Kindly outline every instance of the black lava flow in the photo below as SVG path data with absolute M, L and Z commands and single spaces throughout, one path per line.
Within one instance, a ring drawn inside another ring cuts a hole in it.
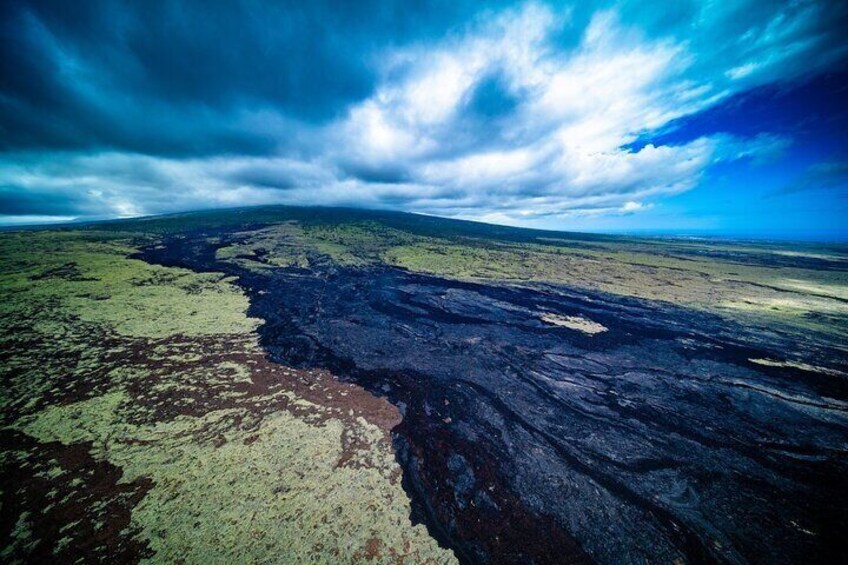
M 774 330 L 740 327 L 718 317 L 667 305 L 554 286 L 526 288 L 458 282 L 385 267 L 349 269 L 316 258 L 311 269 L 271 269 L 260 273 L 215 260 L 215 245 L 207 233 L 173 238 L 139 255 L 150 262 L 237 275 L 251 302 L 249 314 L 265 321 L 258 331 L 271 360 L 301 368 L 324 368 L 389 400 L 400 408 L 404 420 L 392 431 L 404 486 L 413 503 L 413 521 L 425 523 L 432 535 L 465 563 L 642 563 L 646 562 L 743 563 L 837 562 L 845 557 L 848 526 L 848 384 L 843 377 L 751 363 L 751 359 L 793 356 L 845 372 L 847 362 L 826 345 L 801 344 Z M 544 313 L 586 318 L 609 329 L 592 336 L 542 321 Z M 226 242 L 239 236 L 215 233 Z

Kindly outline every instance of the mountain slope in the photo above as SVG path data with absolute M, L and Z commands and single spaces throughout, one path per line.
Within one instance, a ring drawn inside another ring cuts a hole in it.
M 265 207 L 122 221 L 0 236 L 4 296 L 3 385 L 5 468 L 19 489 L 4 493 L 4 555 L 24 559 L 36 556 L 193 557 L 289 561 L 312 553 L 333 561 L 444 561 L 456 557 L 465 562 L 795 561 L 840 555 L 847 518 L 839 499 L 845 488 L 848 391 L 844 341 L 848 308 L 848 255 L 839 247 L 694 240 L 645 239 L 525 230 L 398 213 L 340 209 Z M 86 518 L 71 526 L 68 517 L 81 511 Z

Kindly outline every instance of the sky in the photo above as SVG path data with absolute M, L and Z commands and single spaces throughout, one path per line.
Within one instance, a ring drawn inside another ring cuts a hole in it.
M 397 210 L 539 228 L 608 232 L 691 234 L 847 241 L 848 233 L 848 2 L 803 0 L 526 2 L 341 0 L 196 2 L 89 0 L 85 2 L 4 0 L 0 5 L 0 225 L 126 217 L 211 208 L 269 204 L 332 205 Z

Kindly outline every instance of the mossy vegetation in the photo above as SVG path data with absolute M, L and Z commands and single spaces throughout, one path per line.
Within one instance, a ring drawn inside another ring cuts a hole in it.
M 622 238 L 527 231 L 406 215 L 339 210 L 269 208 L 194 214 L 91 225 L 73 229 L 0 234 L 0 471 L 7 479 L 2 494 L 0 544 L 3 562 L 96 560 L 188 562 L 448 562 L 454 557 L 409 520 L 410 503 L 401 486 L 388 430 L 401 418 L 393 406 L 324 372 L 295 370 L 270 362 L 256 340 L 259 321 L 247 315 L 249 301 L 233 279 L 222 274 L 153 265 L 130 257 L 142 246 L 156 246 L 160 237 L 187 234 L 214 243 L 216 261 L 251 272 L 286 269 L 299 276 L 308 270 L 400 268 L 423 274 L 512 285 L 562 285 L 669 303 L 797 333 L 814 332 L 839 345 L 848 334 L 848 254 L 842 248 Z M 548 316 L 541 321 L 601 338 L 606 328 L 588 316 Z M 760 366 L 785 367 L 790 361 L 756 359 Z M 810 372 L 818 367 L 791 365 Z
M 219 248 L 216 252 L 216 260 L 229 262 L 253 270 L 260 270 L 278 268 L 292 268 L 307 269 L 310 265 L 310 259 L 303 245 L 301 228 L 297 224 L 285 223 L 266 228 L 237 234 L 238 242 Z
M 219 257 L 260 268 L 293 267 L 304 268 L 326 259 L 344 267 L 363 267 L 385 264 L 427 274 L 453 278 L 524 284 L 561 284 L 649 300 L 658 300 L 714 313 L 743 322 L 763 325 L 780 324 L 798 333 L 812 331 L 845 338 L 848 334 L 844 321 L 848 312 L 848 249 L 829 245 L 734 242 L 689 239 L 635 238 L 542 232 L 398 214 L 331 209 L 270 208 L 234 216 L 244 222 L 251 217 L 268 223 L 264 229 L 250 230 L 247 238 L 219 250 Z M 135 225 L 121 224 L 122 230 Z
M 246 297 L 220 275 L 195 273 L 182 269 L 167 269 L 127 257 L 135 250 L 127 245 L 126 240 L 89 233 L 64 232 L 49 235 L 21 233 L 0 237 L 0 259 L 5 267 L 0 276 L 0 286 L 8 298 L 0 308 L 0 313 L 9 317 L 19 317 L 31 311 L 50 307 L 81 320 L 109 327 L 124 335 L 153 338 L 174 335 L 199 335 L 249 332 L 257 323 L 243 315 L 248 305 Z M 43 322 L 38 316 L 32 316 L 33 322 Z
M 256 341 L 257 320 L 247 317 L 248 300 L 227 276 L 155 266 L 129 257 L 140 241 L 153 244 L 154 239 L 124 232 L 67 231 L 0 235 L 2 356 L 0 365 L 3 445 L 0 473 L 13 479 L 3 491 L 1 542 L 4 562 L 75 559 L 201 563 L 216 562 L 449 562 L 454 556 L 437 545 L 422 525 L 413 527 L 385 421 L 394 408 L 353 385 L 342 384 L 326 374 L 305 374 L 268 362 Z M 256 251 L 269 247 L 272 265 L 296 266 L 302 251 L 286 255 L 279 235 L 292 229 L 284 226 L 272 235 L 260 233 L 248 247 Z M 240 249 L 231 259 L 245 262 L 248 249 Z M 269 269 L 267 257 L 255 265 Z
M 342 453 L 344 426 L 337 418 L 318 426 L 282 410 L 254 422 L 248 410 L 217 410 L 200 417 L 178 417 L 170 421 L 140 426 L 127 423 L 120 413 L 132 400 L 123 392 L 117 391 L 74 404 L 50 408 L 19 424 L 24 432 L 42 442 L 91 443 L 94 457 L 107 460 L 123 470 L 122 482 L 131 482 L 148 477 L 155 485 L 132 511 L 132 522 L 141 537 L 149 542 L 157 561 L 206 563 L 215 562 L 279 562 L 350 561 L 364 555 L 373 537 L 397 556 L 415 563 L 445 561 L 447 556 L 428 539 L 422 526 L 411 527 L 401 485 L 391 479 L 395 464 L 390 450 L 378 442 L 367 467 L 336 467 Z M 365 433 L 382 439 L 382 433 L 373 425 L 361 421 Z M 301 408 L 320 409 L 310 403 L 303 403 Z
M 451 237 L 410 233 L 384 225 L 377 228 L 368 223 L 322 225 L 304 230 L 305 241 L 341 264 L 384 263 L 417 272 L 453 278 L 526 284 L 530 283 L 561 284 L 650 300 L 659 300 L 682 306 L 713 312 L 742 321 L 768 325 L 774 323 L 784 324 L 798 331 L 811 330 L 848 337 L 844 321 L 848 312 L 848 257 L 835 251 L 801 256 L 827 262 L 831 268 L 810 268 L 803 261 L 769 260 L 786 256 L 787 251 L 773 246 L 728 246 L 670 240 L 605 240 L 591 241 L 543 238 L 532 241 L 474 237 Z

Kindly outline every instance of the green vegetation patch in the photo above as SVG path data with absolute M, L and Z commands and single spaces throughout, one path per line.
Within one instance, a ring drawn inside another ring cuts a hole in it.
M 422 526 L 410 527 L 408 505 L 398 482 L 389 480 L 395 464 L 391 451 L 381 444 L 378 465 L 365 468 L 336 467 L 342 453 L 343 424 L 337 419 L 315 426 L 282 410 L 253 425 L 248 410 L 219 410 L 200 417 L 179 417 L 170 422 L 144 426 L 127 425 L 120 413 L 130 398 L 118 391 L 75 404 L 51 408 L 21 424 L 23 431 L 43 442 L 81 443 L 91 441 L 94 457 L 105 459 L 124 470 L 123 481 L 151 478 L 154 486 L 133 511 L 132 520 L 140 536 L 149 541 L 157 561 L 205 563 L 214 562 L 307 562 L 323 555 L 327 561 L 351 561 L 364 557 L 371 539 L 379 539 L 382 546 L 394 549 L 377 561 L 388 561 L 402 557 L 416 563 L 450 561 L 450 554 L 438 548 Z M 360 423 L 379 438 L 383 434 L 368 423 Z
M 113 236 L 109 238 L 82 232 L 39 232 L 8 235 L 0 239 L 0 261 L 6 267 L 0 277 L 5 299 L 0 307 L 2 316 L 27 316 L 45 308 L 56 308 L 82 320 L 105 326 L 123 335 L 154 338 L 175 335 L 200 335 L 250 332 L 258 323 L 244 315 L 248 305 L 246 297 L 233 285 L 216 274 L 200 274 L 182 269 L 166 268 L 127 258 L 134 250 L 126 241 Z M 39 320 L 38 315 L 30 315 L 31 320 Z
M 302 240 L 302 231 L 299 226 L 291 223 L 286 223 L 252 231 L 236 233 L 234 238 L 235 242 L 217 249 L 216 260 L 232 263 L 248 269 L 261 271 L 276 268 L 296 268 L 305 269 L 310 267 L 310 258 Z
M 231 280 L 221 275 L 154 266 L 130 258 L 139 234 L 84 232 L 37 232 L 0 235 L 0 285 L 4 298 L 0 307 L 0 366 L 2 414 L 0 472 L 11 484 L 2 491 L 0 548 L 4 562 L 95 560 L 99 561 L 212 562 L 450 562 L 454 555 L 438 546 L 422 526 L 413 527 L 387 429 L 397 418 L 394 408 L 353 385 L 340 383 L 327 374 L 296 371 L 267 361 L 254 333 L 257 321 L 244 314 L 249 302 Z M 274 234 L 260 233 L 249 245 L 258 256 L 257 268 L 297 265 L 285 259 L 284 248 L 299 258 L 303 245 L 289 246 L 283 234 L 292 234 L 292 226 L 280 226 Z M 233 251 L 232 260 L 250 260 L 242 249 Z

